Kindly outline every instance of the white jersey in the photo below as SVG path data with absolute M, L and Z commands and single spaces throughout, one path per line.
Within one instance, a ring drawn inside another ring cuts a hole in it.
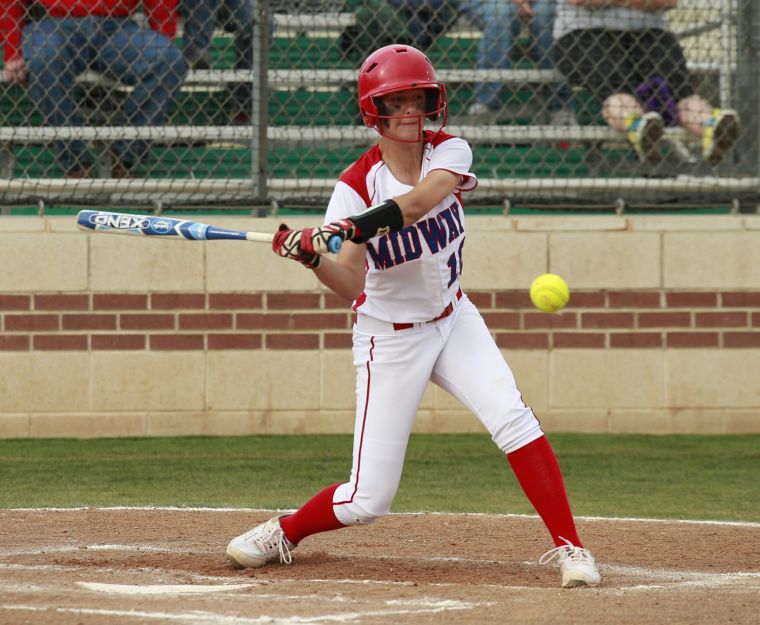
M 454 300 L 459 289 L 459 276 L 462 270 L 462 254 L 465 237 L 463 207 L 460 194 L 477 187 L 477 178 L 469 171 L 472 161 L 470 145 L 464 140 L 442 132 L 436 134 L 425 131 L 421 180 L 431 171 L 439 169 L 450 171 L 463 177 L 458 187 L 416 223 L 398 232 L 375 237 L 367 242 L 365 291 L 353 304 L 354 310 L 385 322 L 416 323 L 434 319 Z M 357 215 L 372 206 L 410 191 L 413 187 L 399 182 L 384 162 L 378 145 L 369 150 L 342 174 L 334 190 L 326 212 L 325 223 Z

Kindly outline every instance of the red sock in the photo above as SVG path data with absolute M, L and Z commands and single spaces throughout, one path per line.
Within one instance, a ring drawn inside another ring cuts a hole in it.
M 303 538 L 316 533 L 338 529 L 345 527 L 336 517 L 333 510 L 333 494 L 340 484 L 334 484 L 322 490 L 314 496 L 293 514 L 281 519 L 281 526 L 287 538 L 291 543 L 298 544 Z
M 562 539 L 568 539 L 573 545 L 582 547 L 570 508 L 560 468 L 553 450 L 545 436 L 542 437 L 511 453 L 507 454 L 507 458 L 523 490 L 550 532 L 556 546 L 567 544 Z

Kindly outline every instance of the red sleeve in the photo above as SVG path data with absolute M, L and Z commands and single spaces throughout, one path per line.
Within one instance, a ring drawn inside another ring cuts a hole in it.
M 375 145 L 362 155 L 355 163 L 350 166 L 340 175 L 339 180 L 353 189 L 362 199 L 368 208 L 371 204 L 372 199 L 367 188 L 367 175 L 370 170 L 382 157 L 378 146 Z
M 150 27 L 154 30 L 165 35 L 173 40 L 176 34 L 177 20 L 177 0 L 145 0 L 143 2 Z
M 4 43 L 4 55 L 5 63 L 21 55 L 21 34 L 23 27 L 23 20 L 26 8 L 24 0 L 0 0 L 0 36 Z

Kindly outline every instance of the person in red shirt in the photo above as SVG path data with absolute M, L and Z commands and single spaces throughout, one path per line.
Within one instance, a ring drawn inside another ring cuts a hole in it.
M 186 75 L 187 67 L 181 53 L 173 44 L 177 21 L 176 0 L 37 0 L 35 5 L 43 10 L 42 15 L 32 17 L 27 11 L 31 3 L 26 0 L 4 0 L 0 5 L 0 34 L 4 42 L 4 74 L 7 81 L 27 84 L 31 98 L 48 126 L 82 126 L 83 120 L 73 95 L 76 76 L 87 70 L 94 70 L 133 87 L 123 106 L 123 125 L 159 125 L 164 122 L 168 108 Z M 68 177 L 85 177 L 90 175 L 92 160 L 84 142 L 79 140 L 53 142 L 56 158 Z M 141 140 L 121 140 L 111 144 L 114 158 L 113 176 L 130 177 L 147 155 L 148 143 Z M 143 26 L 133 19 L 135 12 L 142 7 L 150 27 Z

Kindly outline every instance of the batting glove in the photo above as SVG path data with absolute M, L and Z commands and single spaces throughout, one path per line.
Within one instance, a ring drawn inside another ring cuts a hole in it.
M 286 224 L 281 224 L 273 239 L 272 248 L 275 253 L 284 258 L 289 258 L 298 262 L 309 268 L 314 269 L 319 266 L 321 259 L 319 255 L 315 253 L 304 252 L 300 244 L 303 237 L 303 231 L 290 229 Z
M 315 254 L 320 255 L 329 253 L 331 251 L 328 246 L 329 240 L 336 235 L 343 241 L 357 239 L 360 235 L 359 230 L 354 222 L 349 219 L 343 219 L 319 227 L 305 228 L 302 232 L 300 240 L 300 247 L 303 252 L 307 254 Z
M 330 251 L 329 244 L 330 239 L 337 237 L 342 241 L 350 240 L 356 243 L 363 243 L 376 236 L 399 231 L 404 228 L 404 218 L 402 210 L 396 201 L 391 198 L 381 203 L 356 216 L 336 221 L 317 228 L 307 228 L 303 230 L 300 242 L 301 250 L 310 254 L 324 254 Z

